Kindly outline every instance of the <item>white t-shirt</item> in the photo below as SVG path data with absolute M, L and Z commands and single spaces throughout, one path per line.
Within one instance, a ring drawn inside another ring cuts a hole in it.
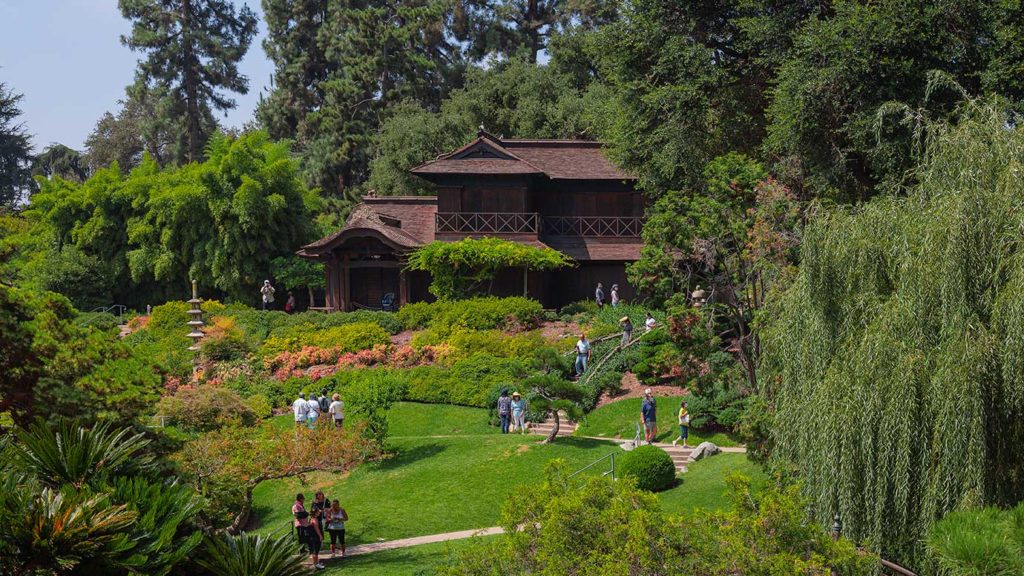
M 341 420 L 344 418 L 343 409 L 344 403 L 339 400 L 334 400 L 330 405 L 328 410 L 333 416 L 334 420 Z
M 296 422 L 301 422 L 306 420 L 309 410 L 308 405 L 306 400 L 298 397 L 293 403 L 294 418 Z
M 585 355 L 591 350 L 591 346 L 589 341 L 579 340 L 576 345 L 576 349 L 578 354 Z
M 314 398 L 312 398 L 307 401 L 308 409 L 308 418 L 313 419 L 318 418 L 320 412 L 320 408 L 318 400 Z
M 656 324 L 656 320 L 652 317 L 646 319 L 645 324 L 648 331 L 654 328 Z

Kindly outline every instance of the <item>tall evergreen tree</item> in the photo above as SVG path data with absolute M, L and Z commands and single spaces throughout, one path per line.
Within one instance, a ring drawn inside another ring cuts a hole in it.
M 408 99 L 434 111 L 451 88 L 460 86 L 465 66 L 461 49 L 451 33 L 452 5 L 446 0 L 401 0 L 396 2 L 347 0 L 340 2 L 264 0 L 269 35 L 264 46 L 276 66 L 274 91 L 257 110 L 258 118 L 273 136 L 295 138 L 303 159 L 303 170 L 309 182 L 337 194 L 366 179 L 371 139 L 378 128 L 384 111 L 397 103 Z
M 160 105 L 168 103 L 162 91 L 147 90 L 129 90 L 128 98 L 121 102 L 121 109 L 115 114 L 107 112 L 99 119 L 85 143 L 87 150 L 86 158 L 90 171 L 95 172 L 116 162 L 124 173 L 141 164 L 144 153 L 148 153 L 160 167 L 174 162 L 174 155 L 179 133 L 175 119 L 162 112 Z
M 229 0 L 119 0 L 119 6 L 124 17 L 133 21 L 132 34 L 122 37 L 121 42 L 133 50 L 144 52 L 147 56 L 140 61 L 134 91 L 157 87 L 166 90 L 160 110 L 171 118 L 180 117 L 181 141 L 177 160 L 199 161 L 207 138 L 215 127 L 212 110 L 225 111 L 235 107 L 237 103 L 221 90 L 245 94 L 248 90 L 248 79 L 238 71 L 238 64 L 245 54 L 256 31 L 257 17 L 246 5 L 237 10 Z
M 13 204 L 18 201 L 31 182 L 30 164 L 32 159 L 29 136 L 22 124 L 17 121 L 22 112 L 18 105 L 23 95 L 15 93 L 0 81 L 0 205 Z

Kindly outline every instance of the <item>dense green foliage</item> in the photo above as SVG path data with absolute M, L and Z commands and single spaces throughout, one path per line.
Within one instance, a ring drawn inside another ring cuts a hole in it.
M 207 540 L 205 554 L 196 562 L 211 573 L 226 576 L 300 576 L 310 573 L 305 564 L 305 556 L 291 534 L 284 534 L 274 537 L 243 533 L 238 536 L 228 536 L 212 537 Z
M 468 238 L 453 242 L 434 241 L 412 252 L 408 257 L 407 269 L 429 272 L 431 277 L 430 292 L 442 300 L 464 299 L 482 291 L 488 295 L 492 292 L 494 280 L 500 270 L 511 268 L 527 271 L 540 271 L 558 269 L 572 264 L 572 260 L 563 253 L 547 247 L 540 248 L 517 242 L 496 238 L 485 237 L 480 239 Z M 524 276 L 524 298 L 526 289 Z
M 954 511 L 933 526 L 925 543 L 930 559 L 934 560 L 938 573 L 947 576 L 1007 576 L 1024 573 L 1024 502 L 1012 510 L 1000 510 L 993 507 Z
M 453 302 L 449 301 L 421 302 L 403 306 L 395 316 L 405 329 L 415 329 L 430 328 L 441 333 L 445 337 L 458 327 L 476 330 L 502 329 L 511 330 L 522 327 L 531 328 L 536 327 L 542 318 L 543 309 L 539 302 L 521 297 L 500 298 L 494 297 L 483 297 Z
M 950 511 L 967 505 L 1014 504 L 1024 498 L 1024 451 L 1024 362 L 1021 358 L 1024 271 L 1018 239 L 1024 186 L 1018 167 L 1024 158 L 1024 133 L 1007 124 L 1007 109 L 987 102 L 968 101 L 957 108 L 957 124 L 928 123 L 927 153 L 913 176 L 920 182 L 906 197 L 879 198 L 855 210 L 821 210 L 806 231 L 802 266 L 791 287 L 773 301 L 764 334 L 765 364 L 776 457 L 799 470 L 816 519 L 826 523 L 840 513 L 845 533 L 880 550 L 886 556 L 912 563 L 921 559 L 921 542 L 931 524 Z
M 41 190 L 34 195 L 27 214 L 34 226 L 20 236 L 21 250 L 14 256 L 27 283 L 43 288 L 62 289 L 76 304 L 101 295 L 115 302 L 141 307 L 188 294 L 190 280 L 196 280 L 204 292 L 212 290 L 244 302 L 256 302 L 261 281 L 271 277 L 271 260 L 292 252 L 312 235 L 310 211 L 317 206 L 316 197 L 301 184 L 286 144 L 271 143 L 263 132 L 254 132 L 235 138 L 216 136 L 207 147 L 208 159 L 203 163 L 162 170 L 150 159 L 126 176 L 114 167 L 98 171 L 82 185 L 58 178 L 41 182 Z M 68 269 L 61 277 L 53 267 L 55 258 L 57 270 Z
M 503 535 L 458 552 L 456 559 L 439 568 L 439 574 L 467 576 L 481 574 L 704 574 L 708 575 L 763 574 L 778 576 L 797 574 L 838 573 L 852 576 L 873 574 L 878 560 L 856 550 L 852 542 L 844 539 L 835 542 L 819 527 L 806 521 L 801 501 L 793 490 L 773 489 L 754 495 L 745 480 L 737 479 L 732 482 L 732 510 L 717 512 L 696 511 L 684 516 L 666 515 L 658 506 L 656 497 L 637 489 L 631 482 L 613 482 L 606 478 L 591 478 L 582 485 L 570 478 L 565 464 L 550 464 L 547 482 L 513 495 L 504 506 L 502 516 Z
M 171 121 L 178 138 L 174 157 L 180 163 L 201 161 L 206 142 L 217 126 L 212 111 L 225 111 L 235 107 L 235 102 L 220 90 L 245 94 L 248 90 L 248 79 L 239 73 L 238 66 L 248 49 L 257 28 L 257 18 L 252 9 L 243 4 L 239 10 L 228 0 L 194 0 L 182 3 L 172 0 L 119 0 L 118 5 L 123 16 L 132 22 L 131 34 L 122 36 L 122 43 L 134 51 L 144 52 L 145 56 L 139 63 L 135 83 L 129 90 L 149 95 L 160 94 L 159 115 L 143 121 L 149 123 Z
M 270 356 L 287 351 L 295 351 L 306 345 L 321 348 L 335 348 L 342 352 L 354 352 L 388 344 L 389 340 L 387 332 L 376 323 L 366 322 L 356 322 L 312 331 L 308 325 L 299 325 L 275 330 L 264 342 L 260 351 L 263 356 Z
M 36 416 L 54 419 L 64 416 L 80 418 L 86 421 L 107 420 L 131 421 L 145 411 L 158 398 L 161 382 L 153 363 L 144 354 L 114 339 L 110 332 L 79 324 L 77 314 L 65 298 L 51 293 L 35 294 L 0 283 L 0 412 L 8 412 L 17 423 L 26 424 Z
M 671 458 L 663 449 L 649 445 L 645 445 L 636 447 L 620 457 L 618 473 L 621 478 L 632 478 L 639 489 L 654 492 L 662 491 L 672 487 L 676 480 L 676 468 Z

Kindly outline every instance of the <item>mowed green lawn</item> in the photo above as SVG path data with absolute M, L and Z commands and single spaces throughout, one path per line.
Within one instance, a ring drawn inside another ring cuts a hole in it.
M 577 438 L 560 438 L 552 445 L 541 445 L 539 436 L 502 435 L 486 425 L 486 410 L 437 405 L 403 404 L 393 408 L 390 444 L 397 454 L 386 461 L 362 465 L 347 475 L 309 474 L 305 486 L 297 478 L 265 482 L 254 493 L 255 514 L 260 521 L 260 531 L 268 532 L 286 528 L 291 519 L 290 509 L 296 492 L 303 492 L 309 499 L 319 487 L 331 498 L 338 498 L 352 518 L 346 527 L 348 543 L 354 544 L 492 526 L 498 522 L 503 500 L 521 486 L 542 482 L 546 463 L 555 458 L 564 459 L 573 471 L 619 449 L 615 443 Z
M 430 569 L 448 561 L 460 549 L 474 545 L 481 540 L 495 537 L 487 536 L 410 547 L 383 551 L 346 558 L 339 561 L 329 561 L 323 573 L 327 576 L 335 575 L 356 576 L 411 576 L 430 573 Z
M 631 398 L 613 402 L 600 407 L 586 415 L 577 429 L 576 435 L 628 439 L 635 436 L 636 425 L 640 420 L 641 398 Z M 678 437 L 677 415 L 682 397 L 657 397 L 657 416 L 658 432 L 657 441 L 670 442 Z M 722 432 L 706 432 L 690 427 L 688 444 L 696 445 L 704 441 L 710 441 L 719 446 L 733 447 L 741 444 L 734 438 Z
M 689 464 L 687 473 L 679 475 L 678 486 L 658 494 L 663 510 L 672 513 L 679 513 L 701 508 L 709 510 L 727 509 L 731 504 L 727 494 L 728 490 L 726 479 L 731 473 L 739 473 L 750 478 L 755 491 L 765 486 L 769 480 L 761 466 L 750 461 L 744 453 L 724 453 Z

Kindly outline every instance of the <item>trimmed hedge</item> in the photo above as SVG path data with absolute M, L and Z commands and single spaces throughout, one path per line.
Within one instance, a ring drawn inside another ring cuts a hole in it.
M 307 346 L 322 348 L 337 348 L 343 353 L 369 349 L 377 345 L 387 345 L 390 341 L 388 334 L 378 324 L 362 322 L 341 325 L 319 330 L 310 331 L 308 325 L 300 325 L 277 331 L 263 343 L 260 354 L 267 358 L 286 351 L 293 352 Z
M 420 302 L 403 306 L 395 315 L 404 329 L 417 329 L 432 328 L 446 336 L 458 327 L 468 328 L 474 330 L 487 330 L 499 328 L 507 330 L 528 329 L 537 327 L 543 318 L 543 309 L 539 302 L 521 297 L 500 298 L 496 297 L 485 297 L 454 301 L 439 301 L 431 303 Z
M 671 457 L 663 450 L 655 446 L 642 445 L 627 453 L 621 458 L 619 473 L 622 477 L 630 477 L 636 479 L 638 488 L 653 492 L 661 491 L 673 487 L 676 479 L 676 469 Z

